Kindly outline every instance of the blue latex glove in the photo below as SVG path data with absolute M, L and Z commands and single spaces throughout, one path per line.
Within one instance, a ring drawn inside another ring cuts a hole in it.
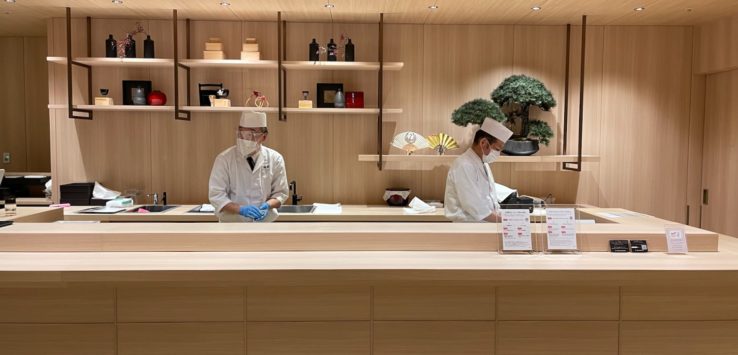
M 269 204 L 266 201 L 259 206 L 259 210 L 263 212 L 265 216 L 268 212 L 270 208 Z
M 250 218 L 257 221 L 261 220 L 265 217 L 266 213 L 261 210 L 256 206 L 251 205 L 247 206 L 241 206 L 239 210 L 239 214 L 245 217 Z

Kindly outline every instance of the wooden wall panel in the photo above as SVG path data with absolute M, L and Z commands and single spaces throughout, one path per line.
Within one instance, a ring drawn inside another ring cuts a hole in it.
M 620 354 L 626 355 L 637 354 L 668 355 L 706 354 L 733 354 L 738 347 L 738 321 L 712 321 L 708 322 L 650 321 L 638 322 L 622 322 L 620 333 L 621 337 Z
M 32 289 L 0 289 L 0 323 L 94 323 L 113 322 L 115 313 L 114 303 L 115 299 L 114 289 L 94 288 L 34 288 Z
M 515 286 L 497 287 L 498 319 L 503 320 L 619 320 L 619 296 L 617 287 L 590 287 L 567 285 L 547 287 L 533 287 Z
M 694 71 L 701 74 L 722 72 L 738 68 L 738 45 L 735 40 L 738 35 L 738 16 L 733 16 L 710 22 L 697 27 L 696 42 L 698 49 L 695 54 L 695 64 Z
M 368 322 L 252 322 L 247 325 L 247 353 L 251 355 L 272 354 L 291 354 L 295 355 L 308 354 L 340 355 L 347 354 L 369 354 L 371 341 L 370 332 L 370 326 Z
M 3 64 L 0 68 L 0 75 L 3 79 L 4 84 L 0 86 L 0 127 L 4 128 L 0 132 L 0 153 L 11 153 L 11 164 L 0 163 L 0 166 L 8 171 L 27 171 L 26 150 L 26 117 L 24 101 L 25 91 L 24 62 L 24 41 L 22 37 L 1 37 L 0 42 L 0 60 Z
M 61 355 L 115 355 L 115 328 L 113 324 L 82 324 L 72 325 L 68 324 L 50 325 L 6 324 L 8 325 L 0 325 L 0 353 L 18 355 L 46 355 L 50 354 Z
M 368 287 L 337 286 L 333 287 L 250 287 L 247 291 L 247 320 L 252 321 L 327 321 L 370 320 L 370 291 Z
M 213 355 L 237 355 L 244 354 L 244 323 L 211 323 L 167 323 L 145 324 L 140 323 L 126 324 L 118 324 L 117 340 L 118 344 L 117 355 L 163 355 L 167 354 L 198 355 L 204 354 Z
M 462 322 L 436 321 L 415 322 L 395 321 L 379 321 L 374 323 L 374 354 L 381 355 L 405 355 L 459 354 L 490 354 L 494 352 L 495 342 L 495 323 L 486 321 Z
M 735 163 L 738 152 L 738 145 L 735 138 L 738 133 L 738 114 L 735 108 L 735 99 L 738 94 L 738 70 L 711 75 L 707 79 L 706 90 L 704 140 L 704 153 L 702 181 L 703 188 L 708 190 L 709 198 L 702 211 L 702 227 L 711 230 L 730 235 L 738 235 L 738 221 L 734 216 L 734 202 L 738 196 L 738 167 Z
M 49 119 L 49 111 L 47 107 L 49 98 L 47 94 L 48 90 L 48 78 L 46 58 L 47 51 L 46 47 L 47 37 L 24 37 L 24 44 L 25 105 L 26 155 L 26 171 L 37 172 L 50 172 Z
M 117 321 L 122 322 L 206 322 L 229 321 L 244 321 L 244 290 L 238 287 L 230 288 L 214 288 L 128 288 L 119 290 L 117 296 Z
M 495 320 L 495 300 L 493 286 L 415 286 L 411 287 L 395 286 L 379 286 L 374 289 L 374 320 Z
M 603 121 L 601 141 L 600 182 L 600 206 L 625 208 L 680 222 L 686 222 L 686 175 L 689 131 L 691 62 L 691 29 L 686 27 L 606 27 L 605 32 L 603 95 Z
M 530 321 L 507 321 L 498 323 L 498 338 L 497 353 L 502 354 L 584 354 L 588 355 L 601 354 L 618 354 L 618 322 L 590 322 L 586 321 L 576 322 L 548 321 L 544 322 Z
M 702 180 L 703 168 L 705 112 L 706 90 L 706 76 L 702 75 L 692 75 L 690 109 L 689 143 L 687 196 L 688 212 L 687 221 L 690 226 L 701 227 L 702 199 Z

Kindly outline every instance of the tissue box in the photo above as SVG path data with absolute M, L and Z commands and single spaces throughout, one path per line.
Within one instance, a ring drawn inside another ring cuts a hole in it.
M 259 61 L 260 59 L 260 52 L 241 52 L 241 60 L 244 61 Z
M 217 60 L 222 60 L 225 58 L 224 53 L 223 51 L 212 51 L 207 50 L 203 51 L 203 57 L 204 59 Z
M 205 50 L 208 51 L 223 51 L 223 43 L 213 42 L 206 42 L 205 45 Z
M 114 105 L 114 103 L 113 98 L 109 97 L 95 97 L 94 102 L 95 105 Z

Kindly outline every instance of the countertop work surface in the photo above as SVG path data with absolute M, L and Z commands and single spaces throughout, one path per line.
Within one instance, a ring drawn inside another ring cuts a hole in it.
M 373 222 L 377 221 L 390 222 L 451 222 L 443 216 L 445 211 L 441 208 L 432 213 L 422 214 L 407 214 L 402 207 L 355 205 L 342 205 L 342 213 L 334 214 L 294 213 L 280 213 L 277 222 Z M 200 205 L 177 205 L 177 207 L 161 212 L 150 213 L 122 212 L 111 214 L 87 214 L 78 212 L 92 206 L 75 206 L 64 209 L 64 220 L 71 221 L 129 222 L 218 222 L 217 217 L 212 213 L 188 212 Z M 127 210 L 134 208 L 130 206 Z

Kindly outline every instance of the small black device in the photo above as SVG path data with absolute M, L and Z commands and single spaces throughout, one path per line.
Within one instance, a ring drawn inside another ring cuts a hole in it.
M 631 240 L 630 243 L 630 248 L 631 252 L 637 253 L 641 253 L 648 252 L 648 248 L 646 240 Z
M 2 227 L 9 226 L 13 224 L 13 221 L 0 221 L 0 228 Z
M 628 240 L 611 240 L 609 241 L 610 247 L 610 251 L 614 253 L 618 253 L 627 252 L 629 251 L 629 244 Z

